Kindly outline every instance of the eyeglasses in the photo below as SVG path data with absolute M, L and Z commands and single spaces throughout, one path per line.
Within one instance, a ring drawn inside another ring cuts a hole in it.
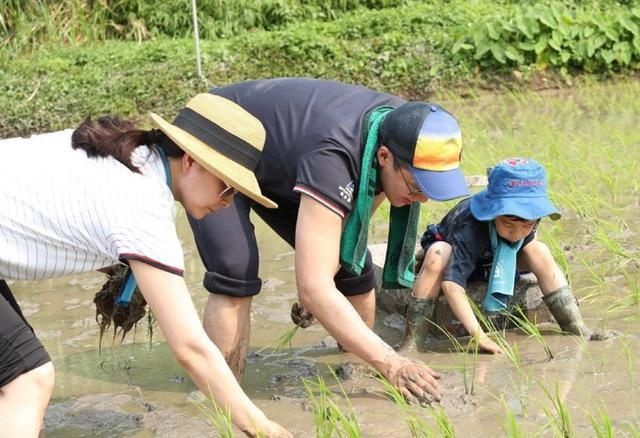
M 406 178 L 402 169 L 399 169 L 400 175 L 401 173 L 402 178 L 406 185 L 407 186 L 409 195 L 414 197 L 423 196 L 424 196 L 422 190 L 414 188 L 410 185 Z
M 233 196 L 237 193 L 237 189 L 234 187 L 230 186 L 226 183 L 223 180 L 223 182 L 226 186 L 226 188 L 222 190 L 219 194 L 219 198 L 222 199 L 227 199 Z

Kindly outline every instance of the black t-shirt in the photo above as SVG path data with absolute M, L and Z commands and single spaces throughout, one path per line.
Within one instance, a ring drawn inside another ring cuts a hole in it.
M 458 203 L 452 210 L 451 209 L 437 226 L 436 230 L 439 235 L 436 239 L 432 226 L 422 235 L 421 246 L 426 249 L 436 240 L 444 240 L 452 246 L 452 255 L 443 276 L 443 281 L 452 281 L 466 289 L 468 280 L 474 273 L 487 271 L 491 266 L 493 259 L 493 252 L 491 246 L 489 228 L 489 222 L 477 220 L 470 211 L 470 197 Z M 536 226 L 533 231 L 525 237 L 521 249 L 535 238 Z
M 234 101 L 262 122 L 266 131 L 266 141 L 261 160 L 255 172 L 262 191 L 268 197 L 280 204 L 298 204 L 302 193 L 308 194 L 343 217 L 351 211 L 359 178 L 363 145 L 362 126 L 364 114 L 375 108 L 386 105 L 396 107 L 406 102 L 401 98 L 361 87 L 333 81 L 303 78 L 282 78 L 266 80 L 249 81 L 213 89 L 211 92 Z

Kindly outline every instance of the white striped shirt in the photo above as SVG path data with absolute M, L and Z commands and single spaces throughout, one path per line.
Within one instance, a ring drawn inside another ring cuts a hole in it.
M 144 145 L 136 149 L 132 157 L 142 173 L 134 173 L 112 157 L 88 157 L 85 151 L 71 149 L 72 129 L 23 139 L 19 138 L 0 141 L 0 279 L 37 280 L 89 271 L 107 267 L 127 259 L 137 259 L 182 276 L 184 268 L 182 249 L 175 228 L 175 205 L 173 196 L 166 182 L 165 170 L 161 158 Z

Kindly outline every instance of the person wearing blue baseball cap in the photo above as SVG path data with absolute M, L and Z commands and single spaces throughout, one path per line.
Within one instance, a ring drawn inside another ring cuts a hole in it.
M 490 170 L 486 189 L 459 203 L 437 224 L 429 225 L 421 240 L 424 259 L 413 289 L 407 315 L 408 328 L 419 349 L 424 349 L 438 294 L 442 290 L 453 312 L 470 334 L 478 339 L 480 350 L 491 353 L 501 353 L 499 346 L 486 335 L 479 324 L 468 301 L 465 290 L 469 279 L 479 277 L 488 280 L 487 292 L 482 303 L 482 310 L 486 312 L 499 312 L 507 309 L 518 271 L 529 271 L 535 274 L 543 294 L 543 300 L 564 333 L 591 338 L 591 331 L 583 321 L 577 302 L 562 271 L 555 261 L 548 247 L 536 238 L 536 232 L 541 218 L 560 219 L 560 214 L 548 197 L 546 172 L 542 165 L 533 159 L 511 158 L 500 162 Z
M 200 254 L 206 268 L 203 285 L 210 292 L 204 313 L 203 323 L 207 332 L 221 350 L 239 379 L 244 371 L 249 340 L 251 300 L 261 290 L 262 280 L 258 277 L 259 253 L 250 212 L 255 212 L 281 237 L 295 249 L 295 271 L 299 303 L 292 307 L 293 323 L 304 326 L 315 317 L 342 346 L 375 367 L 409 398 L 439 398 L 441 394 L 437 373 L 398 354 L 372 331 L 375 314 L 375 281 L 372 261 L 366 245 L 369 220 L 376 207 L 386 198 L 391 205 L 389 250 L 385 270 L 385 281 L 411 287 L 414 279 L 413 266 L 420 204 L 430 199 L 445 200 L 467 195 L 467 187 L 459 167 L 462 148 L 460 128 L 455 118 L 441 107 L 425 102 L 409 102 L 399 97 L 358 86 L 327 80 L 304 78 L 278 78 L 243 82 L 214 88 L 211 93 L 230 99 L 260 120 L 266 131 L 265 147 L 259 161 L 247 160 L 247 165 L 255 172 L 261 192 L 279 205 L 276 209 L 268 209 L 239 193 L 227 210 L 200 220 L 190 220 Z

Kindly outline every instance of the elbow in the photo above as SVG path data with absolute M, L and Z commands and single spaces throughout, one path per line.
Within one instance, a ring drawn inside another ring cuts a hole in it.
M 307 310 L 311 311 L 318 302 L 318 298 L 317 297 L 323 294 L 331 293 L 331 289 L 335 289 L 335 285 L 332 280 L 329 284 L 318 280 L 313 280 L 308 282 L 298 281 L 298 298 L 301 306 Z
M 176 345 L 171 346 L 175 357 L 179 364 L 190 374 L 197 368 L 197 364 L 202 362 L 205 358 L 206 354 L 205 349 L 201 342 L 195 339 L 180 340 Z
M 298 298 L 301 306 L 305 309 L 310 310 L 313 306 L 313 293 L 310 289 L 306 288 L 299 288 L 298 293 Z

